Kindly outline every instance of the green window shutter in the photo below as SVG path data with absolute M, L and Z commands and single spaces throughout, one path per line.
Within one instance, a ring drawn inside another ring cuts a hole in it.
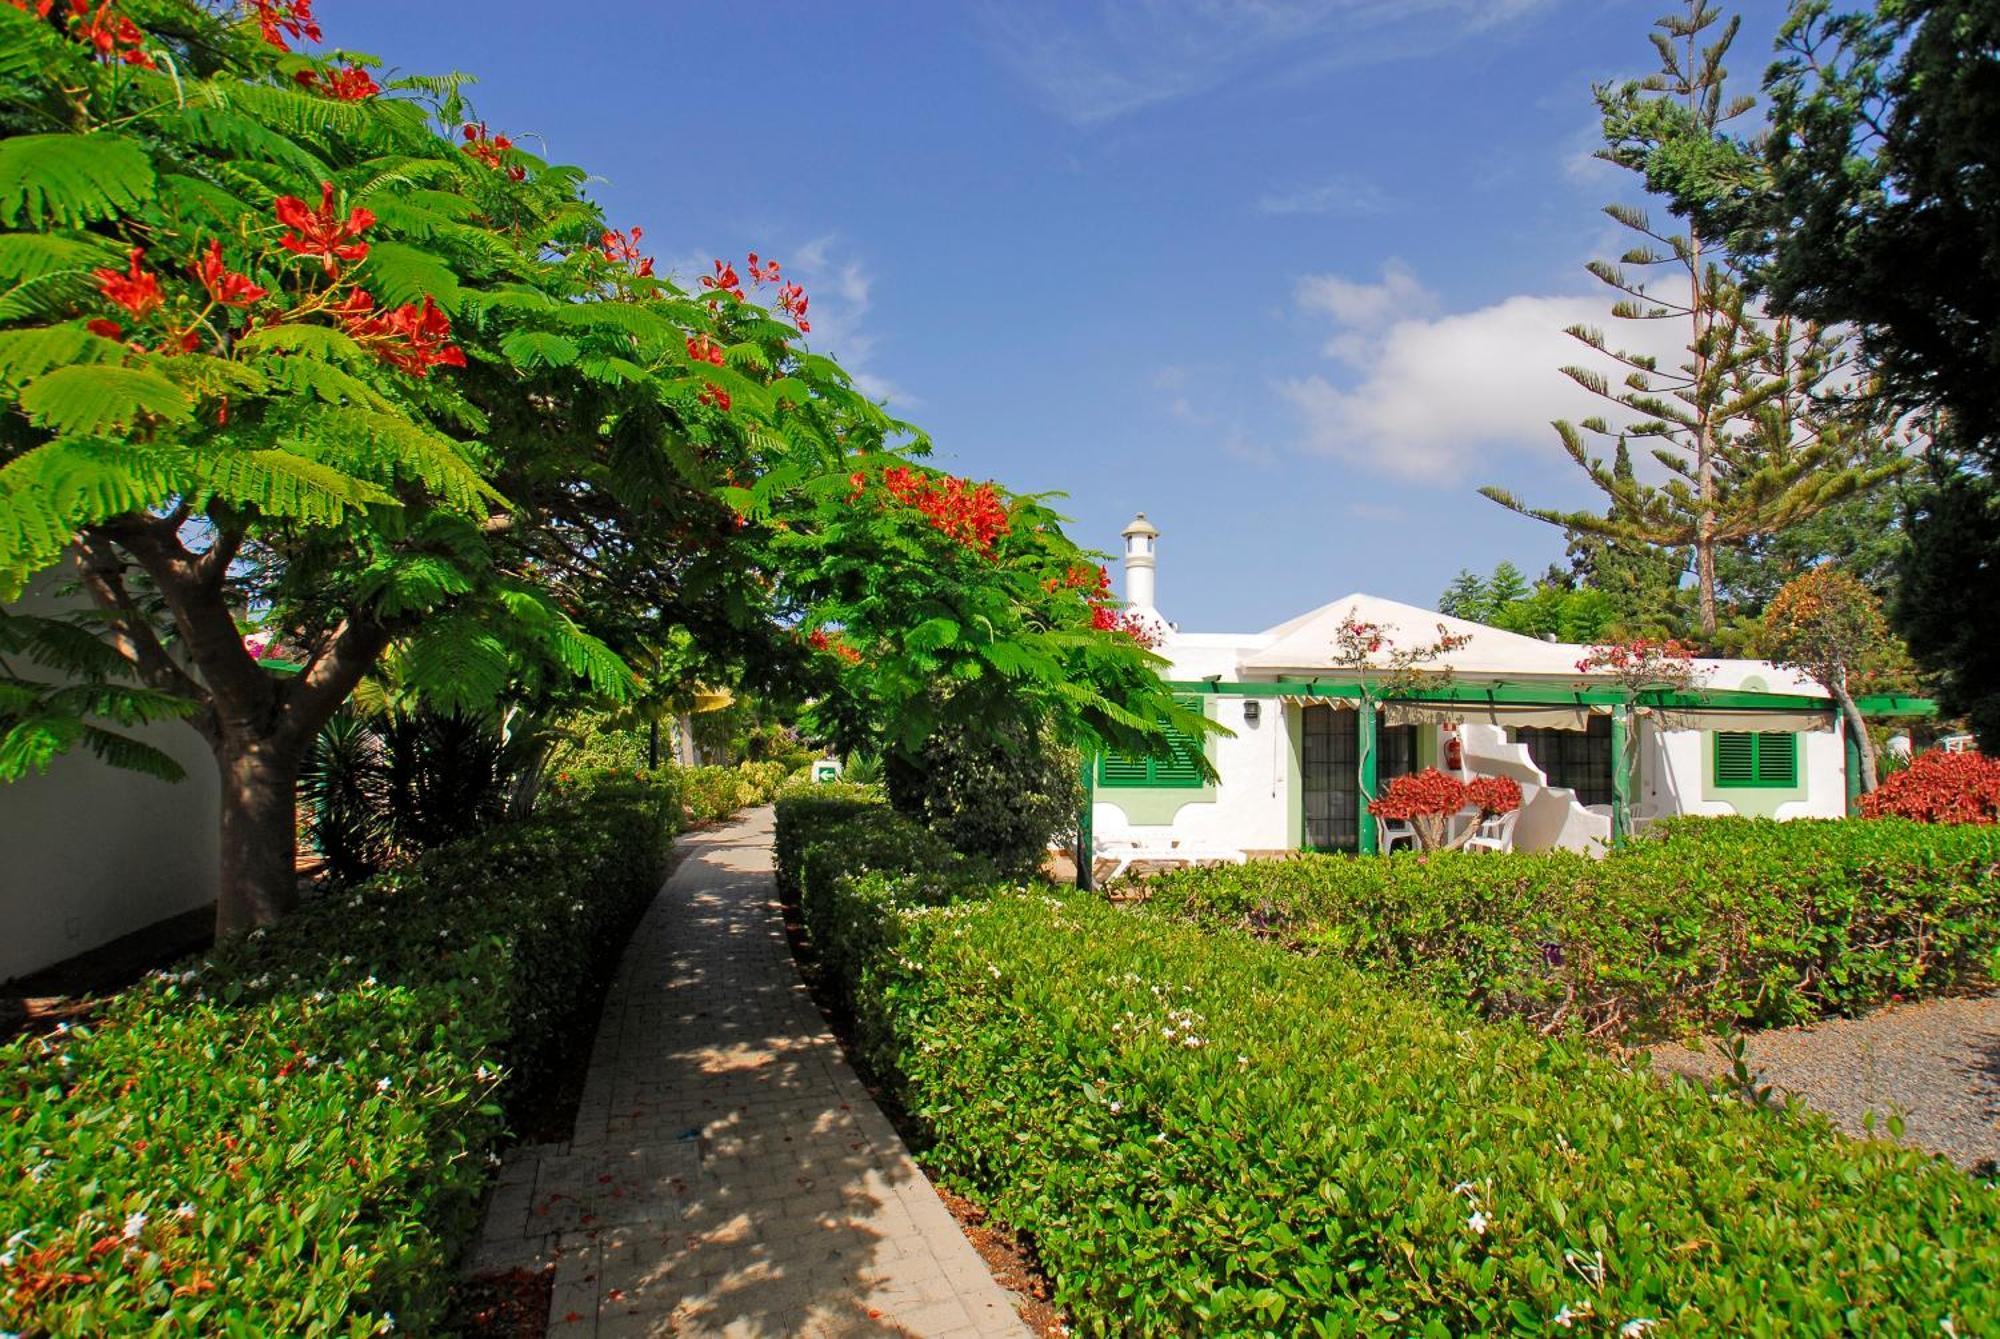
M 1771 732 L 1724 731 L 1714 733 L 1714 760 L 1715 784 L 1720 788 L 1791 788 L 1798 784 L 1797 735 L 1788 733 Z
M 1730 787 L 1750 786 L 1756 784 L 1756 751 L 1755 736 L 1747 732 L 1728 731 L 1715 733 L 1715 778 L 1717 786 Z
M 1097 774 L 1098 785 L 1109 788 L 1164 788 L 1187 789 L 1200 787 L 1203 783 L 1198 764 L 1199 744 L 1183 732 L 1169 727 L 1167 732 L 1172 756 L 1163 759 L 1130 758 L 1115 754 L 1100 756 Z M 1200 699 L 1184 698 L 1176 700 L 1190 709 L 1199 709 Z
M 1765 732 L 1757 736 L 1757 783 L 1763 787 L 1788 788 L 1797 785 L 1797 735 L 1788 733 Z

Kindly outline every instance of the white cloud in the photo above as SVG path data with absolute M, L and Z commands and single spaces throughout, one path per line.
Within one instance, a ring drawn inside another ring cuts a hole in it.
M 1378 186 L 1367 180 L 1342 174 L 1313 186 L 1267 192 L 1256 203 L 1257 212 L 1273 216 L 1312 215 L 1317 216 L 1335 215 L 1347 217 L 1379 215 L 1391 212 L 1395 207 L 1395 201 Z
M 1337 326 L 1326 351 L 1349 366 L 1349 375 L 1336 379 L 1317 373 L 1279 382 L 1275 389 L 1297 416 L 1299 449 L 1348 461 L 1377 473 L 1441 483 L 1484 483 L 1480 471 L 1496 449 L 1550 455 L 1561 449 L 1550 421 L 1600 415 L 1616 419 L 1615 409 L 1561 374 L 1563 365 L 1610 366 L 1564 332 L 1569 325 L 1609 325 L 1606 298 L 1587 295 L 1519 295 L 1470 311 L 1436 316 L 1394 307 L 1398 295 L 1433 301 L 1414 277 L 1391 266 L 1380 284 L 1359 284 L 1323 275 L 1301 281 L 1300 306 L 1332 316 Z M 1670 366 L 1679 329 L 1672 322 L 1619 323 L 1612 342 L 1657 354 Z
M 1149 106 L 1202 93 L 1253 71 L 1266 80 L 1302 68 L 1358 64 L 1427 53 L 1545 6 L 1551 0 L 1088 0 L 987 0 L 980 13 L 1000 60 L 1030 84 L 1053 111 L 1077 125 L 1100 122 Z

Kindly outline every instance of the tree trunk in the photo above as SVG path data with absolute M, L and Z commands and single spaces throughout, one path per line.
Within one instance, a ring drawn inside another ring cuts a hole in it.
M 215 750 L 220 778 L 220 871 L 215 928 L 219 937 L 275 923 L 296 905 L 296 785 L 301 758 L 266 741 L 239 742 L 227 739 Z
M 1857 743 L 1856 753 L 1861 769 L 1861 793 L 1868 794 L 1877 788 L 1879 781 L 1874 752 L 1863 715 L 1845 685 L 1834 686 L 1833 692 L 1838 701 L 1846 726 Z

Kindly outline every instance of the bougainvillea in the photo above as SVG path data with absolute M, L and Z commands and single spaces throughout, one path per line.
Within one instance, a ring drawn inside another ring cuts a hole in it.
M 1862 811 L 1869 818 L 1899 817 L 1934 823 L 1992 824 L 2000 821 L 2000 760 L 1977 753 L 1934 750 L 1915 757 L 1908 768 L 1887 778 L 1877 789 L 1861 798 Z
M 1484 817 L 1507 813 L 1519 808 L 1523 797 L 1517 782 L 1505 777 L 1476 777 L 1466 783 L 1433 767 L 1398 776 L 1390 780 L 1381 797 L 1370 802 L 1369 813 L 1377 818 L 1410 823 L 1416 831 L 1420 845 L 1426 850 L 1453 849 L 1469 839 L 1477 825 L 1467 823 L 1455 838 L 1450 835 L 1451 818 L 1470 807 Z
M 1608 676 L 1637 691 L 1652 689 L 1684 691 L 1693 686 L 1696 679 L 1692 648 L 1674 639 L 1656 640 L 1642 638 L 1592 645 L 1575 665 L 1580 673 Z

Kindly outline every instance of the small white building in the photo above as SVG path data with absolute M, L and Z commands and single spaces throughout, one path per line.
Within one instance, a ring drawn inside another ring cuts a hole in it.
M 1153 626 L 1176 692 L 1228 730 L 1201 745 L 1220 780 L 1206 781 L 1189 758 L 1158 760 L 1099 757 L 1091 767 L 1091 825 L 1099 842 L 1279 853 L 1300 850 L 1374 850 L 1378 836 L 1361 792 L 1364 751 L 1372 755 L 1377 793 L 1395 775 L 1434 767 L 1461 777 L 1507 776 L 1520 783 L 1525 800 L 1513 834 L 1516 849 L 1604 849 L 1621 821 L 1627 829 L 1678 814 L 1838 818 L 1850 807 L 1848 744 L 1833 704 L 1815 683 L 1763 660 L 1696 660 L 1692 692 L 1631 694 L 1615 677 L 1579 671 L 1589 647 L 1543 641 L 1362 593 L 1347 594 L 1258 633 L 1185 632 L 1160 615 L 1156 590 L 1159 532 L 1141 513 L 1124 532 L 1128 611 Z M 1349 620 L 1378 625 L 1390 647 L 1434 646 L 1445 633 L 1465 642 L 1423 667 L 1436 673 L 1408 696 L 1381 701 L 1369 722 L 1358 684 L 1369 675 L 1339 661 L 1339 630 Z M 1621 798 L 1614 758 L 1620 753 L 1635 760 Z

